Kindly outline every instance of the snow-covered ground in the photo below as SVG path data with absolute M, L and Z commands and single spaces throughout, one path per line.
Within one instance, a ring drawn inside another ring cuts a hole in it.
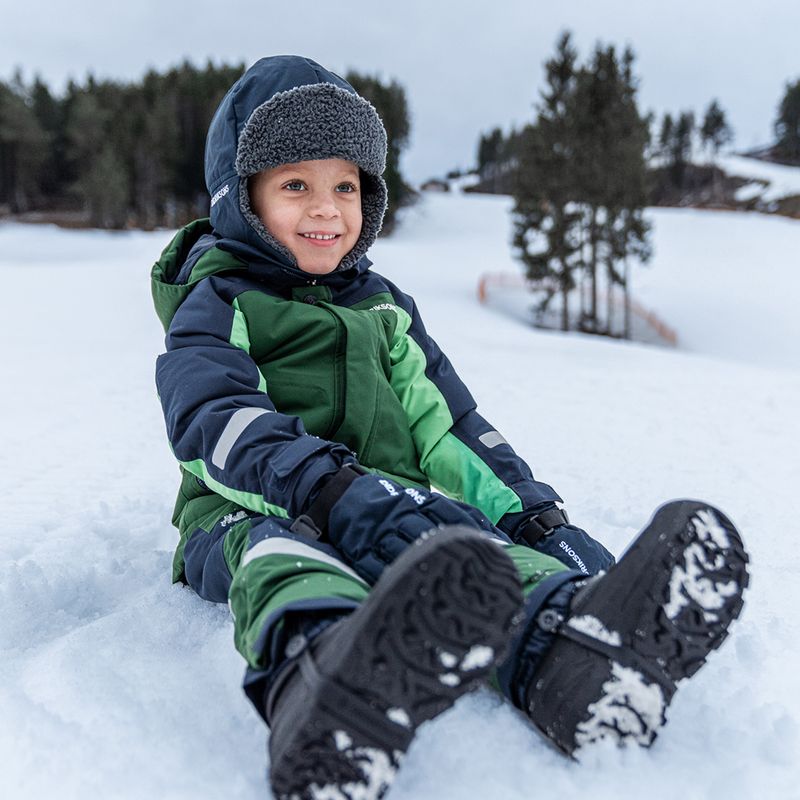
M 488 690 L 469 697 L 421 731 L 389 796 L 394 800 L 676 798 L 800 798 L 799 585 L 796 576 L 797 509 L 792 505 L 800 479 L 800 365 L 796 299 L 800 293 L 800 224 L 753 216 L 675 211 L 654 213 L 656 258 L 637 278 L 640 298 L 678 331 L 686 351 L 535 331 L 476 303 L 475 287 L 480 272 L 515 269 L 508 252 L 507 198 L 451 195 L 427 195 L 422 205 L 408 211 L 396 237 L 379 243 L 371 253 L 378 268 L 416 296 L 430 330 L 451 357 L 488 417 L 566 500 L 572 517 L 619 553 L 662 500 L 685 495 L 717 503 L 741 527 L 752 554 L 752 582 L 744 613 L 727 644 L 674 699 L 670 724 L 651 751 L 598 750 L 580 765 L 568 763 L 544 745 L 524 721 Z M 238 688 L 243 664 L 234 649 L 228 612 L 168 583 L 174 534 L 169 523 L 177 473 L 166 443 L 151 375 L 163 338 L 149 300 L 148 270 L 169 234 L 107 234 L 0 225 L 0 323 L 4 336 L 0 482 L 5 525 L 0 541 L 0 798 L 172 798 L 248 800 L 267 796 L 263 728 Z
M 764 202 L 770 202 L 787 196 L 800 195 L 800 168 L 777 164 L 753 158 L 732 154 L 719 156 L 716 160 L 717 165 L 723 169 L 728 175 L 750 179 L 751 181 L 769 184 L 761 191 L 757 191 L 759 184 L 755 183 L 744 186 L 737 192 L 738 199 L 743 201 L 759 194 Z
M 634 279 L 634 296 L 677 331 L 681 347 L 694 352 L 763 365 L 785 366 L 800 370 L 800 314 L 793 312 L 795 292 L 800 288 L 800 262 L 797 249 L 800 244 L 800 223 L 786 218 L 738 212 L 713 212 L 698 210 L 656 209 L 647 213 L 654 222 L 656 255 L 652 263 L 639 270 Z

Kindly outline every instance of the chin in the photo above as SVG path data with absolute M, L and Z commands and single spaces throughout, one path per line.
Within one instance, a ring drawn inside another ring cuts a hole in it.
M 333 272 L 337 267 L 339 262 L 332 264 L 304 264 L 298 263 L 299 268 L 304 272 L 317 275 L 324 275 Z

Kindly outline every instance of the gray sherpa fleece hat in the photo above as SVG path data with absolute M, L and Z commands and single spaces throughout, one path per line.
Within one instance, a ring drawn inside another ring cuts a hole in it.
M 243 216 L 262 239 L 296 265 L 296 261 L 288 249 L 273 237 L 250 206 L 247 178 L 263 170 L 289 163 L 330 158 L 340 158 L 354 163 L 361 171 L 362 210 L 363 222 L 360 236 L 353 248 L 341 261 L 338 269 L 345 269 L 356 264 L 374 242 L 381 228 L 387 202 L 387 190 L 382 175 L 386 163 L 387 137 L 381 119 L 372 105 L 354 92 L 333 84 L 324 82 L 299 86 L 277 93 L 253 110 L 239 135 L 235 168 L 240 178 L 240 205 Z

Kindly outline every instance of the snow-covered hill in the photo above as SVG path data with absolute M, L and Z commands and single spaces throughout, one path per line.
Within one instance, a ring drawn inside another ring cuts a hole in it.
M 796 561 L 800 369 L 796 307 L 800 226 L 778 219 L 706 212 L 656 212 L 655 262 L 639 275 L 642 299 L 677 330 L 690 350 L 678 351 L 534 331 L 477 304 L 474 285 L 483 270 L 515 269 L 508 253 L 508 200 L 496 197 L 431 195 L 409 212 L 395 238 L 378 243 L 372 254 L 377 268 L 416 296 L 428 326 L 471 387 L 483 412 L 564 498 L 573 518 L 619 553 L 663 499 L 694 495 L 718 504 L 740 526 L 751 551 L 753 580 L 743 616 L 726 645 L 674 700 L 670 724 L 652 751 L 599 750 L 580 766 L 566 762 L 544 745 L 522 719 L 488 691 L 472 695 L 422 730 L 390 795 L 392 800 L 684 798 L 800 798 L 800 623 Z M 151 374 L 163 339 L 150 305 L 147 272 L 169 234 L 105 234 L 0 225 L 0 323 L 5 341 L 0 412 L 2 528 L 0 551 L 0 798 L 167 798 L 249 800 L 266 796 L 264 730 L 238 688 L 243 666 L 233 646 L 227 609 L 208 604 L 168 581 L 174 535 L 169 523 L 177 473 L 166 443 Z
M 758 197 L 766 204 L 784 197 L 800 195 L 800 168 L 773 163 L 750 157 L 733 154 L 717 157 L 716 162 L 728 175 L 741 177 L 751 181 L 737 192 L 738 199 L 743 200 Z

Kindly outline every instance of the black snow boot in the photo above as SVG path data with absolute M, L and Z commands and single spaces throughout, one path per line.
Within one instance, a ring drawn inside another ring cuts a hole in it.
M 505 653 L 513 629 L 521 617 L 522 594 L 517 571 L 501 545 L 477 531 L 462 526 L 439 529 L 408 548 L 383 574 L 359 609 L 326 629 L 311 642 L 290 641 L 286 649 L 291 657 L 268 693 L 266 715 L 270 728 L 270 777 L 275 800 L 378 800 L 387 791 L 418 726 L 449 708 L 459 697 L 481 684 Z
M 582 747 L 603 739 L 649 746 L 654 741 L 679 681 L 694 674 L 726 637 L 729 626 L 742 610 L 742 593 L 748 583 L 747 556 L 740 536 L 726 515 L 703 502 L 684 500 L 664 504 L 618 562 L 606 572 L 589 579 L 555 575 L 554 589 L 529 624 L 518 649 L 533 657 L 514 659 L 513 698 L 547 739 L 566 755 L 577 756 Z

